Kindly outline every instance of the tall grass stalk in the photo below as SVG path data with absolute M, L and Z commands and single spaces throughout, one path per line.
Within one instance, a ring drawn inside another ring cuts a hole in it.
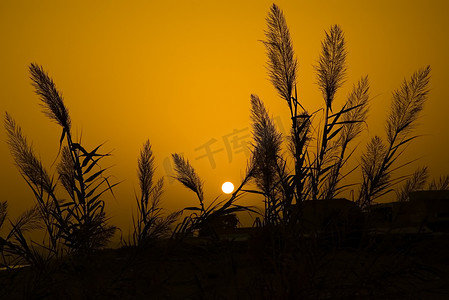
M 387 138 L 386 143 L 378 136 L 371 139 L 364 154 L 363 154 L 361 163 L 362 167 L 362 182 L 358 200 L 359 205 L 363 208 L 367 208 L 375 199 L 392 191 L 395 184 L 404 179 L 403 177 L 393 177 L 393 172 L 411 162 L 404 163 L 397 166 L 397 160 L 404 151 L 407 145 L 418 136 L 412 134 L 418 118 L 424 106 L 429 92 L 428 86 L 430 78 L 430 65 L 415 72 L 409 80 L 405 80 L 400 88 L 393 93 L 391 109 L 385 125 Z
M 175 212 L 164 217 L 160 206 L 163 193 L 163 188 L 164 182 L 163 177 L 154 182 L 153 178 L 155 172 L 154 157 L 150 142 L 147 140 L 141 149 L 140 156 L 138 160 L 138 175 L 140 190 L 140 198 L 136 197 L 137 207 L 137 219 L 133 221 L 134 228 L 133 237 L 133 244 L 141 246 L 157 239 L 169 236 L 170 227 L 178 218 L 180 212 Z
M 265 212 L 264 221 L 266 225 L 273 225 L 278 224 L 283 220 L 283 216 L 291 203 L 293 196 L 291 189 L 286 180 L 286 163 L 282 156 L 281 150 L 282 140 L 282 136 L 275 126 L 273 120 L 269 115 L 263 103 L 257 95 L 251 95 L 251 115 L 253 131 L 253 149 L 252 153 L 255 163 L 254 174 L 254 178 L 256 185 L 262 193 L 265 199 Z
M 60 203 L 55 194 L 56 183 L 49 175 L 38 158 L 36 157 L 32 148 L 28 143 L 20 128 L 10 114 L 6 113 L 4 123 L 8 139 L 7 141 L 12 155 L 21 175 L 32 191 L 36 200 L 36 209 L 31 210 L 34 212 L 39 212 L 48 235 L 48 242 L 43 245 L 56 256 L 60 255 L 62 250 L 61 238 L 63 225 L 65 221 L 61 212 Z M 22 225 L 11 223 L 13 230 L 9 237 L 20 234 Z M 24 218 L 21 220 L 27 220 L 30 218 Z M 15 247 L 16 251 L 19 248 Z
M 326 175 L 331 168 L 328 161 L 334 155 L 331 151 L 335 149 L 330 144 L 331 141 L 341 129 L 335 126 L 338 119 L 344 111 L 334 115 L 329 115 L 332 111 L 332 106 L 337 90 L 342 86 L 346 72 L 346 52 L 344 35 L 342 29 L 337 25 L 333 25 L 327 33 L 324 40 L 321 44 L 322 48 L 318 63 L 316 67 L 318 85 L 321 91 L 325 102 L 323 130 L 321 132 L 321 139 L 317 139 L 317 152 L 314 159 L 314 166 L 312 169 L 313 174 L 311 183 L 312 185 L 312 199 L 316 201 L 319 197 L 319 190 L 322 177 Z
M 297 61 L 295 56 L 288 26 L 282 11 L 277 5 L 273 4 L 266 19 L 267 29 L 265 32 L 266 40 L 263 42 L 265 46 L 268 58 L 268 71 L 272 84 L 278 92 L 279 96 L 287 102 L 292 122 L 292 140 L 294 156 L 295 172 L 290 183 L 297 202 L 303 201 L 303 189 L 307 172 L 304 168 L 306 157 L 304 150 L 308 141 L 309 117 L 300 103 L 296 93 Z M 294 200 L 288 199 L 288 203 Z

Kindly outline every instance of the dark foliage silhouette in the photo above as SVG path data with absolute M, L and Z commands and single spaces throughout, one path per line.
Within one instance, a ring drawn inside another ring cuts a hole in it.
M 437 180 L 434 179 L 429 183 L 428 188 L 430 190 L 449 190 L 449 175 L 445 175 L 447 176 L 442 176 Z
M 423 190 L 427 181 L 429 176 L 427 167 L 423 167 L 415 170 L 413 174 L 409 177 L 399 191 L 396 190 L 396 194 L 397 198 L 396 201 L 401 202 L 409 200 L 409 197 L 410 193 L 419 190 Z

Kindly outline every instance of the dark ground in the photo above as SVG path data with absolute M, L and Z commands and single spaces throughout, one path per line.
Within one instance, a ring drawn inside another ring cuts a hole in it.
M 256 234 L 247 242 L 220 241 L 203 238 L 189 238 L 182 241 L 173 240 L 155 243 L 148 247 L 136 248 L 106 249 L 90 255 L 66 258 L 40 270 L 29 268 L 0 272 L 0 299 L 254 299 L 449 299 L 449 235 L 385 235 L 335 243 L 327 239 L 309 239 L 280 238 L 284 233 L 265 232 Z

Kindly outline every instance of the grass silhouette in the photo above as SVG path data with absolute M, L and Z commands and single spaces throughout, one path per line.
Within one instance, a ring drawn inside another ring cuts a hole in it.
M 401 88 L 393 93 L 393 99 L 389 116 L 386 123 L 387 141 L 387 145 L 385 145 L 382 139 L 377 136 L 373 137 L 367 146 L 367 150 L 362 157 L 362 164 L 363 178 L 358 201 L 359 205 L 363 207 L 369 206 L 373 200 L 382 195 L 391 191 L 391 187 L 401 178 L 391 178 L 392 172 L 405 165 L 394 166 L 394 164 L 402 153 L 404 148 L 417 136 L 411 134 L 415 126 L 416 121 L 420 113 L 427 98 L 430 73 L 430 68 L 429 66 L 414 73 L 409 80 L 405 80 Z
M 110 154 L 101 154 L 97 152 L 101 145 L 89 152 L 83 148 L 81 144 L 73 141 L 71 133 L 71 122 L 69 114 L 61 95 L 57 90 L 53 81 L 40 66 L 31 63 L 30 68 L 31 77 L 36 94 L 40 96 L 44 114 L 63 128 L 60 140 L 60 152 L 61 158 L 57 166 L 58 180 L 53 179 L 45 169 L 24 136 L 20 127 L 7 112 L 5 116 L 5 127 L 12 156 L 22 176 L 32 190 L 36 200 L 36 206 L 24 213 L 16 222 L 11 222 L 11 232 L 4 241 L 7 253 L 13 253 L 30 263 L 38 266 L 54 257 L 60 257 L 65 253 L 75 252 L 79 253 L 88 252 L 106 246 L 115 231 L 115 227 L 107 224 L 107 219 L 104 210 L 104 202 L 100 198 L 105 192 L 111 191 L 116 184 L 109 184 L 109 177 L 103 175 L 106 169 L 99 167 L 99 161 Z M 32 229 L 40 229 L 42 226 L 45 230 L 44 242 L 40 244 L 34 241 L 27 241 L 23 233 Z M 69 201 L 64 201 L 56 195 L 55 189 L 58 181 L 63 185 L 69 197 Z M 44 250 L 49 253 L 45 258 L 40 253 Z M 40 248 L 40 252 L 35 249 L 36 244 Z
M 162 214 L 162 208 L 160 207 L 163 190 L 164 181 L 162 177 L 155 182 L 153 180 L 155 170 L 153 153 L 148 139 L 142 148 L 138 162 L 138 176 L 141 195 L 139 200 L 136 196 L 137 204 L 137 218 L 133 223 L 134 231 L 132 237 L 132 245 L 141 246 L 149 243 L 152 241 L 166 237 L 170 235 L 171 225 L 176 221 L 179 216 L 180 212 L 174 212 L 164 217 Z
M 343 84 L 346 72 L 346 52 L 343 32 L 338 25 L 334 25 L 326 33 L 316 69 L 318 86 L 322 93 L 324 100 L 324 118 L 321 128 L 317 128 L 313 123 L 314 116 L 319 112 L 310 113 L 305 109 L 297 95 L 296 82 L 297 74 L 297 65 L 287 23 L 282 12 L 274 3 L 267 18 L 266 40 L 263 42 L 267 50 L 269 75 L 272 83 L 282 99 L 287 102 L 292 122 L 289 147 L 294 163 L 294 172 L 288 172 L 286 166 L 281 167 L 283 174 L 276 185 L 282 186 L 283 194 L 280 206 L 285 208 L 277 211 L 277 219 L 293 223 L 298 222 L 297 217 L 291 218 L 297 214 L 290 213 L 292 204 L 296 203 L 299 207 L 304 200 L 332 199 L 349 186 L 339 186 L 341 180 L 354 170 L 342 174 L 342 169 L 355 150 L 348 148 L 349 144 L 360 134 L 368 112 L 369 85 L 367 76 L 362 78 L 350 94 L 341 109 L 334 113 L 332 105 L 337 91 Z M 256 139 L 260 134 L 255 130 L 254 135 Z M 318 132 L 317 137 L 313 136 L 311 132 Z M 286 162 L 286 157 L 279 160 Z M 316 147 L 312 146 L 316 141 Z
M 296 90 L 297 65 L 287 23 L 281 10 L 274 3 L 267 18 L 266 40 L 263 42 L 267 50 L 269 75 L 272 83 L 281 98 L 287 102 L 292 122 L 289 150 L 293 153 L 294 171 L 289 173 L 284 171 L 284 175 L 277 180 L 277 185 L 284 186 L 279 206 L 291 206 L 293 202 L 300 206 L 304 200 L 332 199 L 349 187 L 357 184 L 341 185 L 341 181 L 356 169 L 345 171 L 344 167 L 355 151 L 350 145 L 362 131 L 368 113 L 369 95 L 369 82 L 367 76 L 361 78 L 348 96 L 344 105 L 337 111 L 333 104 L 337 92 L 344 82 L 346 71 L 346 49 L 343 31 L 338 25 L 334 25 L 326 32 L 318 62 L 315 68 L 317 75 L 317 84 L 323 95 L 324 103 L 322 123 L 316 126 L 312 120 L 319 111 L 309 114 L 298 98 Z M 378 136 L 372 137 L 361 159 L 362 178 L 356 202 L 363 209 L 368 208 L 376 198 L 393 191 L 392 187 L 406 178 L 393 176 L 393 172 L 408 164 L 396 165 L 399 158 L 409 143 L 418 136 L 412 135 L 416 122 L 427 98 L 430 70 L 429 66 L 414 73 L 393 95 L 391 110 L 386 123 L 387 144 Z M 255 126 L 254 137 L 256 141 L 262 135 L 271 135 L 268 128 L 261 134 Z M 289 220 L 287 210 L 279 210 L 277 218 Z M 409 182 L 408 193 L 423 186 L 413 185 Z M 268 187 L 272 193 L 277 186 L 269 188 L 268 185 L 262 189 L 265 195 Z M 267 144 L 265 151 L 269 153 L 271 145 Z M 280 150 L 276 148 L 276 154 L 272 154 L 280 157 Z M 273 163 L 280 158 L 272 159 Z M 311 132 L 318 133 L 314 137 Z M 280 161 L 288 161 L 284 157 Z

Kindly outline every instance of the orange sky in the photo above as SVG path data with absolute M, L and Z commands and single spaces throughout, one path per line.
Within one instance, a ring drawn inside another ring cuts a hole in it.
M 265 50 L 260 40 L 264 38 L 265 18 L 272 2 L 259 0 L 192 1 L 26 1 L 4 0 L 0 2 L 0 112 L 9 111 L 22 128 L 48 169 L 57 155 L 60 129 L 42 114 L 30 83 L 27 67 L 32 61 L 42 65 L 49 73 L 64 96 L 72 118 L 74 133 L 83 134 L 83 141 L 89 148 L 105 142 L 104 151 L 113 150 L 114 156 L 104 162 L 117 181 L 125 180 L 116 189 L 116 199 L 107 204 L 113 223 L 127 230 L 135 202 L 134 194 L 137 188 L 136 161 L 142 144 L 149 137 L 155 153 L 159 177 L 168 175 L 164 165 L 172 152 L 184 153 L 205 181 L 205 191 L 210 200 L 221 194 L 220 186 L 226 179 L 238 183 L 247 163 L 244 148 L 232 148 L 232 138 L 249 143 L 249 99 L 251 93 L 258 94 L 274 116 L 285 129 L 289 128 L 288 109 L 267 79 Z M 348 73 L 346 85 L 337 93 L 336 103 L 342 103 L 352 85 L 363 75 L 369 74 L 372 97 L 368 131 L 364 132 L 359 147 L 364 149 L 367 138 L 376 134 L 383 135 L 383 126 L 393 91 L 416 70 L 429 64 L 432 68 L 431 92 L 417 131 L 422 137 L 408 149 L 407 156 L 411 158 L 422 157 L 416 164 L 429 166 L 433 177 L 449 173 L 448 132 L 445 125 L 448 105 L 446 89 L 449 72 L 448 1 L 306 1 L 288 0 L 275 2 L 285 12 L 299 64 L 298 94 L 309 111 L 322 107 L 323 101 L 315 81 L 313 66 L 317 60 L 324 31 L 337 22 L 344 30 L 348 49 Z M 16 169 L 7 147 L 5 130 L 0 130 L 0 200 L 8 200 L 12 217 L 33 204 L 32 195 Z M 186 192 L 179 184 L 166 180 L 165 208 L 172 210 L 196 204 L 194 194 Z M 215 168 L 204 154 L 206 144 L 217 153 L 213 156 Z M 258 199 L 247 199 L 247 204 L 259 204 Z

